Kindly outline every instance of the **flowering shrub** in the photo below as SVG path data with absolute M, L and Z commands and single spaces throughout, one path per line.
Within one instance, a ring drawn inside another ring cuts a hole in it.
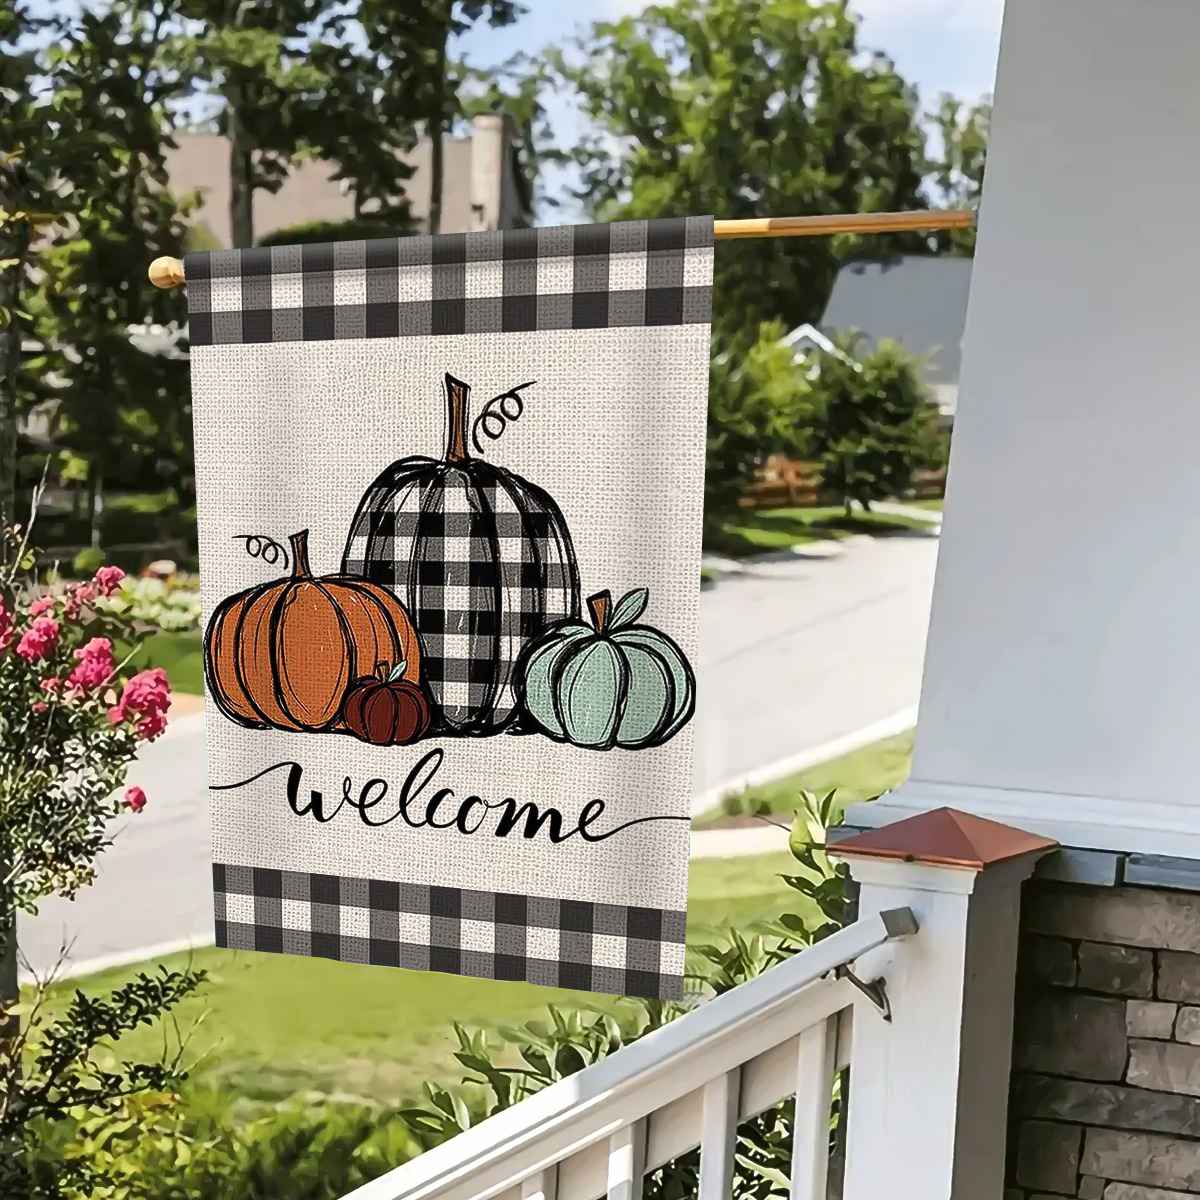
M 110 580 L 106 590 L 99 593 L 95 601 L 95 610 L 105 615 L 120 618 L 138 628 L 157 629 L 169 632 L 182 632 L 198 629 L 201 615 L 200 596 L 196 577 L 175 577 L 166 580 L 150 577 L 136 578 L 124 575 L 118 567 L 100 567 L 91 583 L 101 579 Z M 75 589 L 59 583 L 29 603 L 28 610 L 33 617 L 41 616 Z
M 200 985 L 201 973 L 161 970 L 100 997 L 77 993 L 65 1012 L 52 1013 L 42 980 L 31 1003 L 18 1008 L 15 912 L 36 913 L 39 901 L 51 895 L 71 897 L 94 878 L 94 860 L 108 843 L 108 825 L 120 812 L 144 810 L 148 797 L 139 785 L 125 787 L 127 768 L 141 745 L 162 735 L 172 694 L 162 669 L 136 671 L 129 665 L 138 648 L 140 628 L 126 607 L 113 601 L 123 591 L 124 571 L 102 566 L 91 580 L 39 595 L 22 573 L 33 564 L 25 542 L 13 531 L 0 531 L 0 1196 L 7 1200 L 59 1200 L 131 1194 L 113 1190 L 112 1170 L 81 1150 L 65 1152 L 49 1165 L 34 1154 L 49 1129 L 68 1130 L 113 1116 L 139 1097 L 157 1093 L 171 1104 L 181 1071 L 178 1056 L 156 1063 L 106 1063 L 103 1052 L 130 1030 L 153 1021 Z
M 162 669 L 133 673 L 114 655 L 114 645 L 132 641 L 129 616 L 105 604 L 120 591 L 125 572 L 102 566 L 91 581 L 23 603 L 16 587 L 0 597 L 0 859 L 5 869 L 0 888 L 7 910 L 36 911 L 37 900 L 51 893 L 70 896 L 92 879 L 92 861 L 104 844 L 108 822 L 127 806 L 139 812 L 147 801 L 140 787 L 118 792 L 139 744 L 164 732 L 171 693 Z

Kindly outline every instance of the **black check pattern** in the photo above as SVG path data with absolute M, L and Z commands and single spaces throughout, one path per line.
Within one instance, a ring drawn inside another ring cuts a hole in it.
M 365 577 L 394 591 L 405 603 L 419 631 L 422 653 L 422 674 L 440 713 L 441 728 L 450 733 L 491 733 L 506 727 L 515 716 L 514 665 L 524 646 L 551 622 L 578 614 L 578 578 L 565 521 L 545 492 L 516 476 L 476 460 L 468 470 L 447 464 L 400 465 L 385 472 L 366 494 L 352 526 L 343 561 L 344 573 Z
M 438 971 L 481 978 L 511 980 L 620 995 L 679 1000 L 683 997 L 686 912 L 292 872 L 248 866 L 213 864 L 217 945 L 221 947 L 327 958 L 345 962 Z
M 184 257 L 191 346 L 708 323 L 711 315 L 713 220 L 709 216 L 642 221 L 192 253 Z

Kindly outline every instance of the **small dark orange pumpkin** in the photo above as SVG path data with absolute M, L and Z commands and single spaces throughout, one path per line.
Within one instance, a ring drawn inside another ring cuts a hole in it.
M 385 587 L 349 576 L 313 577 L 308 561 L 307 530 L 291 536 L 292 576 L 230 596 L 215 608 L 204 638 L 206 692 L 228 718 L 251 728 L 273 727 L 294 731 L 337 731 L 344 698 L 351 684 L 380 661 L 404 662 L 407 680 L 419 679 L 420 655 L 417 636 L 404 607 Z
M 348 689 L 342 711 L 342 719 L 347 729 L 361 740 L 377 745 L 405 745 L 419 740 L 430 729 L 432 716 L 428 702 L 418 686 L 404 679 L 406 663 L 402 662 L 389 673 L 386 662 L 378 665 L 376 675 L 360 678 Z

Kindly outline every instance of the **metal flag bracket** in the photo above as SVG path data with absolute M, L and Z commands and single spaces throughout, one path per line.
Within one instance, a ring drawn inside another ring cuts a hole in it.
M 892 1012 L 884 981 L 880 979 L 869 983 L 863 981 L 855 975 L 848 965 L 843 965 L 836 968 L 835 976 L 840 979 L 846 979 L 868 999 L 877 1009 L 885 1022 L 892 1022 Z

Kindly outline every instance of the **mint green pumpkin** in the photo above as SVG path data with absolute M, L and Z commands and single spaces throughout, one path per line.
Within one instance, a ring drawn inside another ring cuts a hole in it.
M 592 749 L 642 749 L 664 744 L 689 722 L 695 707 L 695 675 L 682 650 L 669 637 L 654 628 L 636 623 L 646 607 L 650 596 L 645 588 L 629 592 L 614 608 L 608 590 L 589 597 L 592 625 L 575 617 L 559 621 L 528 647 L 517 670 L 517 691 L 526 713 L 540 730 L 553 739 Z

